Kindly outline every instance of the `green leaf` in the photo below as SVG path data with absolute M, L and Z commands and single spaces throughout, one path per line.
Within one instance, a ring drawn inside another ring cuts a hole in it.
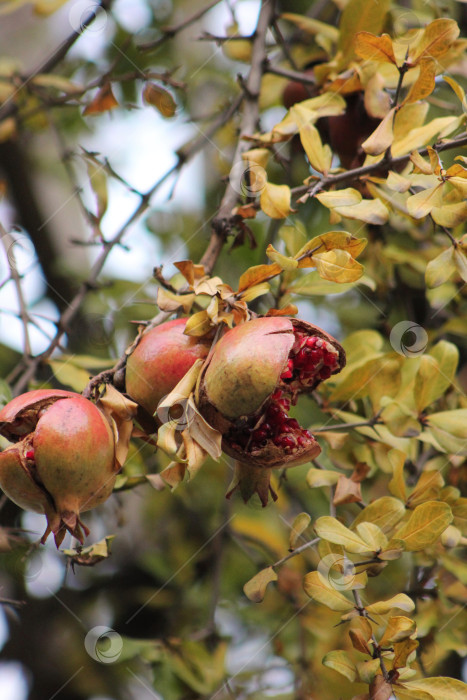
M 250 600 L 257 603 L 263 600 L 268 584 L 274 581 L 277 581 L 277 574 L 271 566 L 260 571 L 244 585 L 243 589 L 245 594 L 248 598 Z
M 323 665 L 336 671 L 347 678 L 350 682 L 354 682 L 357 676 L 357 671 L 354 663 L 351 661 L 347 652 L 340 650 L 335 650 L 327 653 L 322 660 Z

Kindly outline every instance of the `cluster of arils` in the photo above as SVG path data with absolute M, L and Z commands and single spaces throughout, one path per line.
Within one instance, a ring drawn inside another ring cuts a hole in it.
M 246 468 L 267 470 L 273 467 L 291 466 L 309 461 L 319 453 L 320 448 L 313 435 L 288 413 L 301 393 L 309 393 L 321 382 L 340 370 L 345 364 L 344 351 L 336 341 L 322 330 L 303 321 L 282 317 L 264 317 L 250 321 L 225 332 L 211 350 L 211 340 L 185 335 L 186 318 L 170 321 L 146 333 L 127 361 L 126 392 L 138 405 L 140 422 L 158 428 L 157 407 L 162 398 L 171 392 L 197 360 L 204 361 L 196 391 L 196 405 L 202 417 L 223 436 L 222 448 Z M 52 531 L 58 547 L 67 530 L 81 542 L 88 531 L 80 519 L 80 513 L 95 507 L 107 499 L 112 491 L 120 465 L 116 458 L 116 437 L 118 433 L 111 417 L 88 399 L 72 392 L 57 390 L 35 390 L 15 398 L 0 411 L 0 434 L 10 442 L 0 455 L 0 487 L 21 508 L 46 515 L 48 524 L 42 542 Z

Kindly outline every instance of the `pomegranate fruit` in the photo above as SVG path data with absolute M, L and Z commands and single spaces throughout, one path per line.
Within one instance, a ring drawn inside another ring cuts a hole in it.
M 58 548 L 67 530 L 82 543 L 89 531 L 80 519 L 80 513 L 95 507 L 107 499 L 112 492 L 118 467 L 115 457 L 115 446 L 114 435 L 105 417 L 92 402 L 73 392 L 54 390 L 35 390 L 15 398 L 0 411 L 0 433 L 12 443 L 0 455 L 0 486 L 8 497 L 23 509 L 45 514 L 48 524 L 41 541 L 44 542 L 52 531 Z
M 184 335 L 187 318 L 179 318 L 160 325 L 143 335 L 142 339 L 128 358 L 126 368 L 126 390 L 129 396 L 151 415 L 155 413 L 160 400 L 172 390 L 189 370 L 197 359 L 205 359 L 209 351 L 211 342 L 207 340 Z
M 239 461 L 257 467 L 293 466 L 309 461 L 319 454 L 320 448 L 313 435 L 287 414 L 291 405 L 295 404 L 300 393 L 309 393 L 322 381 L 341 370 L 345 363 L 345 352 L 335 339 L 317 327 L 304 321 L 283 317 L 264 317 L 240 325 L 227 332 L 219 341 L 201 374 L 197 389 L 197 401 L 200 411 L 209 423 L 223 434 L 223 450 Z

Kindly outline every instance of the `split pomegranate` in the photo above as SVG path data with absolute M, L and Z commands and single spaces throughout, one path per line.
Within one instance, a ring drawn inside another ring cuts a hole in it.
M 151 415 L 155 413 L 160 400 L 172 390 L 189 370 L 197 359 L 205 359 L 210 349 L 210 341 L 188 336 L 184 334 L 187 318 L 179 318 L 160 325 L 144 334 L 141 340 L 127 360 L 126 371 L 126 390 L 129 396 Z
M 227 332 L 216 345 L 213 353 L 202 373 L 197 390 L 197 401 L 201 412 L 209 423 L 223 434 L 223 450 L 241 462 L 258 467 L 292 466 L 309 461 L 319 454 L 320 447 L 311 433 L 300 426 L 296 419 L 289 417 L 288 412 L 301 393 L 309 393 L 322 381 L 341 370 L 345 363 L 345 352 L 336 340 L 319 328 L 304 321 L 283 317 L 265 317 L 245 323 Z
M 48 524 L 41 541 L 44 542 L 52 531 L 58 548 L 67 530 L 82 543 L 89 530 L 80 520 L 80 513 L 93 508 L 106 500 L 111 494 L 119 467 L 116 461 L 114 435 L 105 417 L 92 402 L 73 392 L 54 390 L 35 390 L 15 398 L 0 411 L 0 433 L 12 443 L 0 455 L 0 486 L 8 497 L 23 509 L 45 514 Z

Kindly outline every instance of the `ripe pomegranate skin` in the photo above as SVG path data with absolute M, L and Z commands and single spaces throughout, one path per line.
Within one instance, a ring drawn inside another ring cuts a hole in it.
M 179 318 L 160 325 L 143 335 L 141 340 L 127 360 L 126 371 L 126 390 L 129 396 L 151 415 L 155 413 L 158 405 L 162 398 L 170 393 L 191 367 L 197 359 L 205 359 L 209 351 L 210 342 L 185 335 L 186 318 Z
M 282 96 L 282 101 L 287 110 L 295 104 L 311 98 L 318 94 L 318 90 L 317 86 L 297 81 L 291 80 L 285 86 Z M 312 77 L 314 76 L 314 69 L 311 67 L 303 71 L 305 75 Z
M 116 462 L 114 435 L 105 417 L 92 402 L 73 392 L 50 391 L 41 393 L 31 392 L 16 398 L 0 412 L 0 420 L 7 418 L 0 429 L 3 435 L 12 437 L 17 441 L 0 453 L 0 486 L 8 497 L 24 509 L 46 514 L 48 524 L 42 543 L 53 531 L 57 548 L 61 543 L 67 529 L 82 543 L 88 530 L 79 519 L 80 513 L 95 507 L 107 499 L 112 492 L 118 467 Z M 23 417 L 30 432 L 25 433 L 21 422 Z
M 320 448 L 313 436 L 298 425 L 297 421 L 288 417 L 287 411 L 300 393 L 310 393 L 324 378 L 340 371 L 345 364 L 345 351 L 333 338 L 317 327 L 304 321 L 283 317 L 264 317 L 248 322 L 229 331 L 220 339 L 202 373 L 197 388 L 197 401 L 200 411 L 209 423 L 223 434 L 223 450 L 242 463 L 258 467 L 294 466 L 311 460 L 319 454 Z

